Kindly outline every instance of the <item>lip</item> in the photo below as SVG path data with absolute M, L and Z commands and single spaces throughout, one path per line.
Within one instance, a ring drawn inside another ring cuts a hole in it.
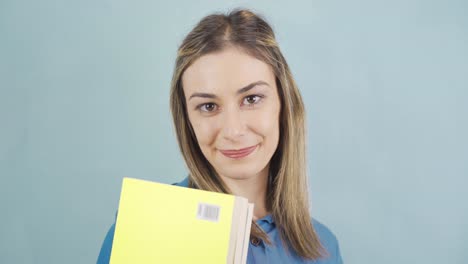
M 220 150 L 221 153 L 226 156 L 230 158 L 239 159 L 247 156 L 250 154 L 257 148 L 258 144 L 253 146 L 237 150 Z

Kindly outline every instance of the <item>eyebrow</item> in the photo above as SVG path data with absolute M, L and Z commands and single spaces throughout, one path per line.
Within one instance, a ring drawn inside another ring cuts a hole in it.
M 256 81 L 240 89 L 235 93 L 238 94 L 238 95 L 246 92 L 258 85 L 263 85 L 270 86 L 264 81 Z M 216 98 L 218 97 L 214 94 L 208 93 L 194 93 L 190 96 L 189 100 L 193 98 L 193 97 L 210 98 Z

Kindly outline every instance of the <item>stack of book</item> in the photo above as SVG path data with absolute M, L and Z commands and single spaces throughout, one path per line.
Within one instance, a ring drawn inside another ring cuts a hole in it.
M 245 198 L 237 196 L 165 184 L 130 178 L 124 178 L 121 193 L 110 262 L 111 264 L 132 263 L 144 264 L 149 263 L 216 263 L 241 264 L 246 263 L 251 224 L 253 215 L 253 205 Z

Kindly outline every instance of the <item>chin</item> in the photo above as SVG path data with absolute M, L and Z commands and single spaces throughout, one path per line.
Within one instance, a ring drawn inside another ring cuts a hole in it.
M 244 176 L 240 175 L 242 176 L 237 175 L 233 176 L 231 175 L 221 174 L 221 179 L 228 179 L 238 181 L 246 180 L 250 178 L 249 176 Z
M 261 169 L 253 168 L 253 164 L 243 164 L 242 166 L 236 165 L 227 165 L 227 168 L 232 168 L 230 169 L 219 170 L 218 173 L 223 177 L 228 178 L 234 180 L 244 180 L 253 178 L 260 174 L 262 170 Z
M 222 174 L 221 173 L 222 177 L 228 178 L 234 180 L 244 180 L 248 179 L 252 177 L 252 175 L 240 174 L 231 175 L 227 174 Z

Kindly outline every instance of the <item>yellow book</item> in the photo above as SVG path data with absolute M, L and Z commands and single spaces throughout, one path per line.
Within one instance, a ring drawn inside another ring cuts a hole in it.
M 218 264 L 222 263 L 237 264 L 246 262 L 248 243 L 253 212 L 253 204 L 249 204 L 247 199 L 237 196 L 165 184 L 130 178 L 124 178 L 123 180 L 110 263 L 114 264 L 133 263 L 143 264 L 148 263 L 201 263 L 206 264 L 213 263 Z

